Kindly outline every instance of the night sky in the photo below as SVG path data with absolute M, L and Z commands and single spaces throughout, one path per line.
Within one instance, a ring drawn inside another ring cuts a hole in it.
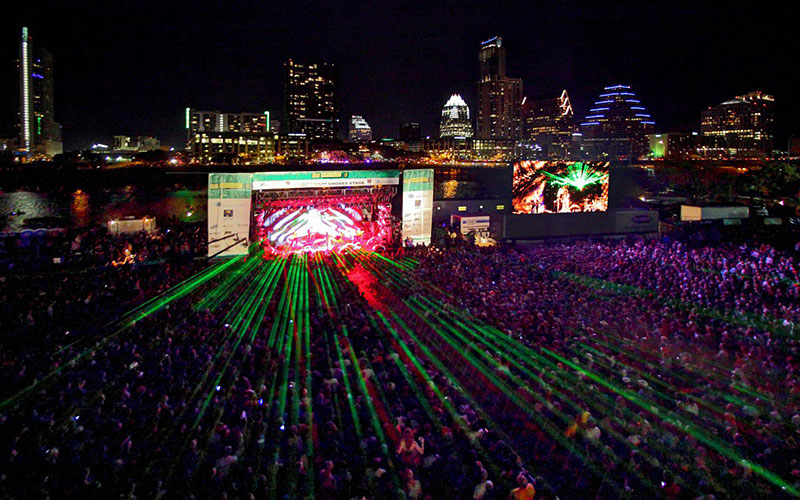
M 525 95 L 555 94 L 567 88 L 577 115 L 582 118 L 605 84 L 629 83 L 656 121 L 657 131 L 698 130 L 700 110 L 756 88 L 776 96 L 776 147 L 785 148 L 788 135 L 800 133 L 797 8 L 771 2 L 725 3 L 699 1 L 529 2 L 505 3 L 488 1 L 436 2 L 292 2 L 256 1 L 176 2 L 147 0 L 135 2 L 33 2 L 27 7 L 5 8 L 0 31 L 0 67 L 4 74 L 2 85 L 4 123 L 13 123 L 14 62 L 21 25 L 27 25 L 33 38 L 54 53 L 56 86 L 56 117 L 63 127 L 65 149 L 85 148 L 93 142 L 108 142 L 114 134 L 155 135 L 170 146 L 184 146 L 184 107 L 282 114 L 282 64 L 288 57 L 333 62 L 340 68 L 340 131 L 351 114 L 362 114 L 372 127 L 374 137 L 395 136 L 402 121 L 421 121 L 424 134 L 436 135 L 441 108 L 451 93 L 461 93 L 475 116 L 478 44 L 499 34 L 507 47 L 508 75 L 523 78 Z

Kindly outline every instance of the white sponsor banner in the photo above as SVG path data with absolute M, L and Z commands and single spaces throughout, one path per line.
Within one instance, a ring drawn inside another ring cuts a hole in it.
M 225 256 L 246 255 L 248 251 L 249 241 L 251 194 L 251 174 L 219 174 L 211 173 L 209 177 L 208 222 L 208 256 Z
M 209 237 L 208 256 L 221 256 L 246 255 L 249 243 L 250 199 L 227 198 L 223 199 L 209 200 L 208 205 L 209 214 L 208 225 Z M 236 241 L 240 242 L 234 245 Z
M 431 240 L 433 201 L 433 169 L 412 169 L 403 171 L 403 195 L 402 214 L 403 226 L 402 235 L 404 242 L 410 237 L 414 244 L 430 244 Z

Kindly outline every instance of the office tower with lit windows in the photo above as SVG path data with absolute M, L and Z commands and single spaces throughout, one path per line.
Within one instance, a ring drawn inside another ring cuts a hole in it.
M 649 151 L 648 135 L 653 133 L 655 122 L 630 87 L 626 85 L 614 85 L 605 88 L 580 125 L 583 149 L 588 159 L 635 160 Z
M 270 112 L 258 113 L 226 113 L 219 111 L 205 111 L 186 108 L 187 149 L 196 161 L 203 163 L 264 163 L 273 161 L 276 153 L 276 135 L 270 132 Z
M 156 138 L 151 136 L 137 136 L 115 135 L 114 137 L 114 151 L 135 152 L 143 152 L 161 149 L 160 141 Z
M 372 132 L 371 128 L 365 119 L 361 116 L 357 115 L 352 115 L 349 124 L 348 137 L 351 142 L 363 144 L 372 142 Z
M 312 142 L 333 142 L 337 140 L 338 127 L 337 96 L 337 83 L 336 70 L 333 64 L 325 63 L 316 63 L 308 64 L 290 60 L 284 64 L 285 76 L 285 86 L 284 117 L 287 133 L 302 133 Z
M 482 42 L 478 55 L 479 65 L 479 79 L 477 87 L 478 99 L 477 131 L 476 135 L 477 139 L 506 141 L 519 139 L 522 135 L 521 116 L 522 88 L 522 79 L 508 77 L 506 73 L 506 57 L 505 48 L 501 37 L 497 36 L 489 40 Z
M 571 147 L 574 125 L 574 114 L 567 91 L 563 90 L 559 95 L 555 96 L 550 95 L 533 98 L 524 97 L 522 104 L 523 137 L 540 153 L 541 158 L 548 159 L 565 159 Z
M 440 138 L 471 138 L 473 134 L 468 105 L 459 94 L 453 94 L 444 105 L 442 112 L 440 124 Z
M 27 27 L 22 27 L 19 56 L 17 63 L 19 71 L 19 88 L 20 104 L 18 114 L 18 150 L 29 158 L 37 158 L 50 157 L 63 152 L 61 137 L 61 127 L 54 117 L 53 57 L 49 52 L 34 42 L 28 32 Z
M 773 146 L 774 97 L 758 91 L 753 91 L 709 108 L 701 113 L 701 132 L 703 139 L 703 155 L 715 157 L 719 156 L 744 158 L 749 157 L 765 157 L 771 155 Z
M 186 127 L 190 138 L 194 133 L 201 132 L 223 132 L 246 133 L 265 133 L 270 131 L 270 112 L 256 113 L 249 112 L 241 113 L 226 113 L 219 111 L 203 111 L 190 108 L 186 108 Z

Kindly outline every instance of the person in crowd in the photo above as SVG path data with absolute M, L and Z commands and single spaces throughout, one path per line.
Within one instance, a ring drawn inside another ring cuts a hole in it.
M 800 382 L 800 345 L 791 327 L 800 315 L 797 259 L 764 244 L 739 246 L 722 243 L 693 248 L 675 241 L 572 242 L 527 248 L 413 247 L 384 275 L 372 274 L 381 261 L 354 254 L 306 256 L 302 301 L 289 293 L 299 268 L 277 274 L 274 292 L 264 289 L 267 279 L 251 280 L 235 266 L 187 292 L 159 295 L 215 264 L 188 257 L 205 253 L 194 244 L 204 238 L 187 229 L 154 241 L 142 234 L 120 241 L 89 233 L 69 241 L 70 257 L 88 265 L 56 273 L 7 273 L 0 282 L 0 494 L 12 498 L 56 497 L 125 498 L 263 498 L 267 497 L 362 498 L 677 498 L 718 497 L 782 498 L 786 491 L 757 475 L 763 468 L 796 488 L 800 479 Z M 112 265 L 125 251 L 154 265 Z M 283 311 L 303 310 L 303 324 L 288 323 Z M 704 440 L 694 428 L 715 437 Z
M 516 479 L 518 486 L 512 490 L 509 495 L 509 499 L 514 500 L 534 500 L 536 492 L 534 484 L 536 480 L 529 480 L 527 476 L 523 473 L 519 473 Z
M 397 447 L 397 454 L 399 457 L 401 462 L 408 467 L 418 467 L 424 453 L 424 448 L 425 442 L 424 437 L 420 437 L 418 442 L 415 440 L 414 431 L 411 427 L 405 427 L 402 433 L 402 437 Z

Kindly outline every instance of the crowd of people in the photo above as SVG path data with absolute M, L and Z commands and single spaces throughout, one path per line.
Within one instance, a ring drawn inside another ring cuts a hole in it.
M 392 262 L 373 253 L 323 254 L 266 260 L 256 255 L 232 263 L 171 259 L 154 266 L 107 265 L 96 271 L 48 275 L 9 275 L 0 285 L 2 296 L 0 390 L 0 491 L 8 497 L 425 499 L 638 498 L 778 498 L 800 487 L 800 392 L 798 344 L 794 329 L 800 308 L 797 261 L 766 246 L 697 248 L 641 240 L 610 243 L 576 243 L 514 248 L 410 248 Z M 108 263 L 126 245 L 152 260 L 183 248 L 165 235 L 157 244 L 142 236 L 126 243 L 78 243 L 95 261 Z
M 149 232 L 142 231 L 119 234 L 112 234 L 104 227 L 26 231 L 18 233 L 3 233 L 0 237 L 0 270 L 11 272 L 53 271 L 63 268 L 82 268 L 141 263 L 156 260 L 186 260 L 206 254 L 206 232 L 204 226 L 193 224 L 175 224 Z
M 795 327 L 800 315 L 800 285 L 797 260 L 765 245 L 688 248 L 682 244 L 640 240 L 614 243 L 583 242 L 496 251 L 463 247 L 453 252 L 427 252 L 418 271 L 420 278 L 440 288 L 447 300 L 531 347 L 553 350 L 611 383 L 581 377 L 592 390 L 583 396 L 569 395 L 581 406 L 611 398 L 615 405 L 613 413 L 579 417 L 577 432 L 589 441 L 601 434 L 601 442 L 621 456 L 627 454 L 637 470 L 648 470 L 655 477 L 663 474 L 665 487 L 702 491 L 722 497 L 774 498 L 784 492 L 783 486 L 800 485 L 800 463 L 797 458 L 800 445 L 800 361 Z M 780 487 L 754 473 L 756 463 L 786 480 Z M 619 439 L 635 444 L 635 448 L 620 446 Z M 656 457 L 649 465 L 642 457 Z M 661 410 L 647 407 L 655 401 Z M 682 427 L 672 415 L 681 417 Z

